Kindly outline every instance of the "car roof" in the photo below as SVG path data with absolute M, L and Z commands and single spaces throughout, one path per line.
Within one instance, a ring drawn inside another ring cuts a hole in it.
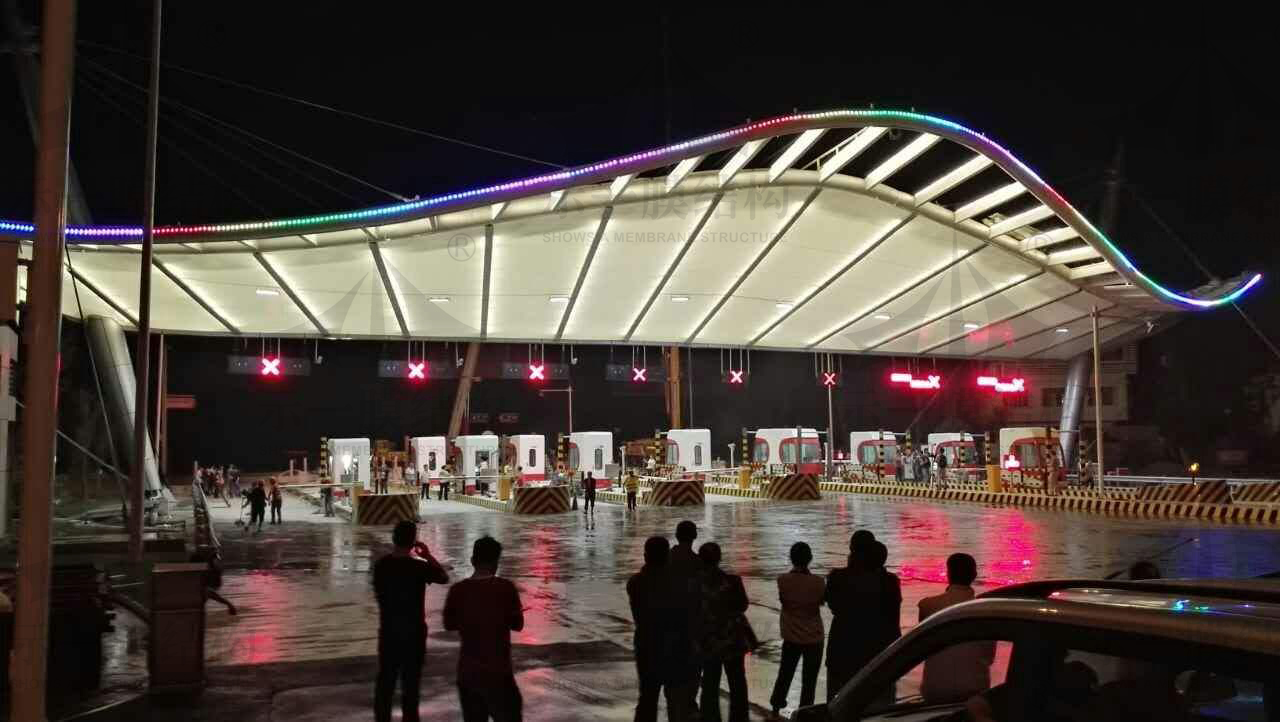
M 1280 604 L 1280 578 L 1251 578 L 1241 579 L 1221 578 L 1207 579 L 1187 578 L 1183 579 L 1130 580 L 1062 579 L 1036 581 L 1002 587 L 981 594 L 981 598 L 1047 598 L 1056 592 L 1067 589 L 1088 588 L 1188 596 L 1209 596 L 1242 601 Z

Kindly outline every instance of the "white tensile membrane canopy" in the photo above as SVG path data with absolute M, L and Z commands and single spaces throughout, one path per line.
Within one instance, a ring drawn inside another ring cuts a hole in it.
M 158 230 L 151 321 L 156 331 L 178 334 L 685 345 L 1002 359 L 1066 359 L 1091 344 L 1091 308 L 1100 308 L 1103 343 L 1143 330 L 1162 314 L 1215 306 L 1233 300 L 1261 279 L 1247 275 L 1184 295 L 1165 289 L 1134 267 L 1116 246 L 1006 150 L 975 133 L 934 117 L 884 111 L 833 111 L 780 118 L 575 170 L 394 207 L 305 219 Z M 64 286 L 64 312 L 78 315 L 73 275 L 85 313 L 106 315 L 129 327 L 136 323 L 140 255 L 129 229 L 70 229 L 72 251 Z M 20 223 L 0 223 L 0 235 L 21 236 Z

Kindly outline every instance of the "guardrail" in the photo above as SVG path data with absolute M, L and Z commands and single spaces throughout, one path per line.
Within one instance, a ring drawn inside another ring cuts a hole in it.
M 210 547 L 216 550 L 220 550 L 220 543 L 212 525 L 206 496 L 200 484 L 193 482 L 192 487 L 193 512 L 195 531 L 195 544 L 196 548 L 205 547 Z

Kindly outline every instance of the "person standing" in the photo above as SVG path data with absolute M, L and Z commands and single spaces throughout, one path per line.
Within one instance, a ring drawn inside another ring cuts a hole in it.
M 921 692 L 926 704 L 944 704 L 964 701 L 990 689 L 990 667 L 994 660 L 995 642 L 977 641 L 952 645 L 929 657 L 924 664 Z M 970 554 L 956 553 L 947 558 L 948 586 L 942 594 L 923 598 L 918 604 L 919 622 L 923 622 L 930 616 L 950 606 L 974 599 L 975 593 L 972 585 L 977 576 L 976 562 Z
M 937 453 L 937 459 L 938 477 L 940 484 L 945 485 L 947 480 L 947 475 L 946 475 L 948 463 L 945 447 L 939 446 Z
M 270 482 L 270 488 L 271 524 L 278 524 L 282 523 L 282 504 L 283 500 L 282 491 L 278 482 L 274 477 Z
M 457 684 L 464 722 L 483 722 L 492 718 L 496 722 L 516 722 L 522 719 L 522 697 L 516 682 L 512 665 L 510 632 L 523 630 L 524 621 L 519 591 L 511 581 L 496 575 L 503 545 L 491 537 L 483 536 L 474 543 L 471 562 L 475 570 L 472 576 L 455 584 L 448 592 L 443 613 L 445 629 L 459 632 L 461 639 L 457 668 Z
M 427 464 L 423 464 L 419 478 L 420 486 L 420 499 L 429 501 L 430 495 L 430 483 L 431 479 Z
M 582 482 L 584 495 L 584 500 L 583 507 L 584 515 L 589 512 L 594 513 L 596 494 L 596 481 L 591 471 L 587 473 Z
M 267 496 L 261 481 L 257 481 L 250 492 L 248 500 L 251 512 L 251 519 L 246 531 L 256 522 L 258 531 L 260 532 L 266 515 Z
M 654 536 L 646 540 L 644 547 L 644 565 L 638 573 L 630 577 L 626 587 L 634 624 L 634 652 L 640 690 L 634 717 L 635 722 L 656 722 L 659 693 L 665 693 L 669 722 L 690 722 L 697 678 L 694 640 L 699 597 L 690 578 L 672 572 L 669 566 L 669 545 L 666 537 Z
M 670 563 L 673 570 L 687 577 L 696 577 L 702 573 L 704 565 L 693 548 L 693 542 L 697 539 L 698 533 L 696 524 L 689 520 L 683 520 L 677 524 L 675 532 L 677 543 L 675 547 L 670 550 Z
M 373 587 L 379 610 L 378 655 L 378 668 L 375 686 L 375 722 L 389 722 L 397 678 L 401 686 L 402 721 L 413 722 L 419 720 L 418 708 L 421 673 L 428 630 L 424 612 L 426 585 L 431 584 L 448 584 L 448 575 L 423 542 L 417 540 L 417 525 L 410 521 L 400 521 L 392 532 L 394 551 L 375 562 L 373 569 Z
M 701 581 L 700 639 L 701 663 L 701 719 L 707 722 L 717 722 L 721 719 L 719 702 L 721 672 L 727 678 L 730 698 L 728 722 L 748 722 L 748 693 L 745 672 L 745 658 L 752 638 L 745 615 L 749 603 L 741 577 L 726 573 L 720 568 L 721 550 L 716 542 L 706 542 L 699 547 L 698 555 L 704 565 Z
M 655 457 L 650 456 L 646 463 L 646 468 L 648 475 L 652 476 L 655 473 L 657 464 Z
M 804 707 L 814 704 L 817 678 L 823 655 L 824 629 L 820 611 L 825 591 L 825 580 L 809 571 L 812 555 L 810 545 L 798 541 L 790 548 L 791 571 L 778 577 L 777 583 L 781 605 L 780 630 L 783 641 L 781 663 L 770 700 L 772 711 L 775 717 L 785 707 L 797 664 L 803 659 L 802 682 L 799 706 Z
M 625 481 L 626 499 L 626 508 L 632 511 L 636 510 L 639 486 L 639 482 L 636 475 L 633 471 L 628 473 Z
M 851 539 L 848 566 L 830 571 L 824 598 L 833 613 L 827 649 L 827 697 L 829 702 L 861 668 L 900 636 L 901 587 L 898 578 L 884 569 L 888 549 L 867 531 L 856 532 Z M 894 691 L 892 687 L 886 690 L 889 701 L 893 698 Z
M 441 469 L 441 476 L 439 480 L 438 495 L 437 500 L 448 500 L 449 488 L 452 481 L 452 474 L 450 469 L 447 465 Z
M 324 516 L 329 517 L 334 516 L 334 509 L 333 502 L 334 490 L 332 485 L 327 484 L 321 487 L 321 493 L 323 502 Z

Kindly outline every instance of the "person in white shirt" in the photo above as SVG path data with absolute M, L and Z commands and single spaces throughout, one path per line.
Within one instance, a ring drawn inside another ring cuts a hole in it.
M 931 656 L 925 661 L 921 686 L 921 693 L 927 704 L 939 704 L 963 701 L 990 689 L 990 666 L 994 660 L 995 642 L 976 641 L 956 644 Z M 977 575 L 976 562 L 972 556 L 958 552 L 947 558 L 948 587 L 942 594 L 924 598 L 919 603 L 919 622 L 942 609 L 974 599 L 975 595 L 972 585 Z

